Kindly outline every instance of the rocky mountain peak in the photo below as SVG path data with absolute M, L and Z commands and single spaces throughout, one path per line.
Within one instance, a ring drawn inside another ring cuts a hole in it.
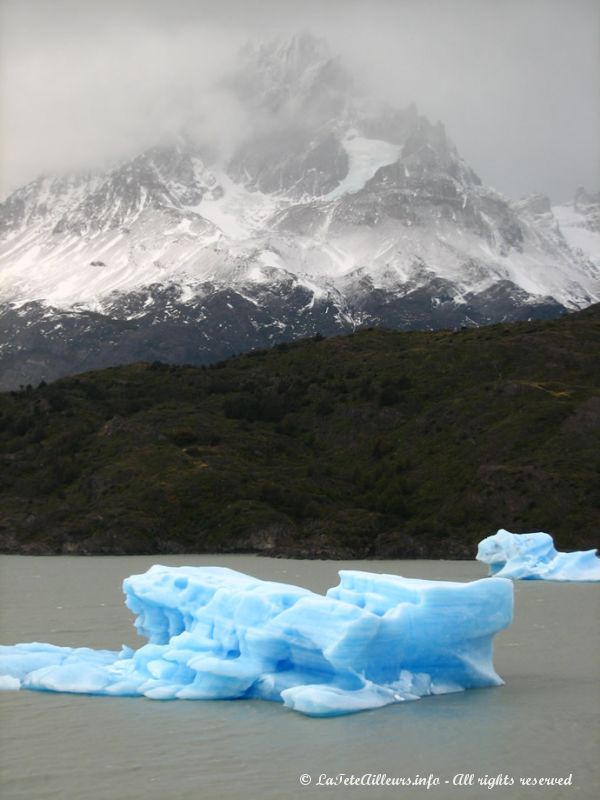
M 171 205 L 193 205 L 199 203 L 208 185 L 212 185 L 215 180 L 205 166 L 200 152 L 192 146 L 181 143 L 170 145 L 160 145 L 149 149 L 131 161 L 127 162 L 114 172 L 112 178 L 115 183 L 132 187 L 137 194 L 145 192 L 147 197 L 159 205 L 165 202 Z
M 302 113 L 306 122 L 310 122 L 308 116 L 319 122 L 338 114 L 348 100 L 347 96 L 352 86 L 351 78 L 343 68 L 338 58 L 333 56 L 326 41 L 306 32 L 287 39 L 278 38 L 258 44 L 250 43 L 241 51 L 236 69 L 227 83 L 246 107 L 284 119 Z
M 260 61 L 270 67 L 282 68 L 288 76 L 292 75 L 297 77 L 313 66 L 324 63 L 333 57 L 328 43 L 324 38 L 313 35 L 307 31 L 303 31 L 288 38 L 280 38 L 259 44 L 255 51 L 259 54 Z
M 60 361 L 64 347 L 79 354 L 73 368 L 91 366 L 77 330 L 63 321 L 75 319 L 88 330 L 100 357 L 115 361 L 139 358 L 197 362 L 294 337 L 347 331 L 366 324 L 393 327 L 439 327 L 554 315 L 567 308 L 581 308 L 598 298 L 600 271 L 588 257 L 596 222 L 594 196 L 580 191 L 574 204 L 564 208 L 559 227 L 545 197 L 513 204 L 483 184 L 460 156 L 441 123 L 432 124 L 412 106 L 399 110 L 360 93 L 324 41 L 306 34 L 246 47 L 226 88 L 239 98 L 249 123 L 241 127 L 235 150 L 226 164 L 185 137 L 152 148 L 98 175 L 43 178 L 15 192 L 0 207 L 0 322 L 5 318 L 11 344 L 0 343 L 0 366 L 55 347 Z M 114 352 L 111 330 L 122 337 L 123 349 Z M 26 319 L 18 310 L 34 302 Z
M 107 172 L 80 198 L 73 198 L 71 202 L 57 218 L 53 231 L 56 234 L 68 231 L 79 235 L 96 231 L 114 229 L 131 225 L 147 209 L 168 211 L 198 205 L 206 193 L 216 187 L 216 178 L 205 165 L 199 150 L 181 141 L 170 145 L 159 145 L 151 148 Z

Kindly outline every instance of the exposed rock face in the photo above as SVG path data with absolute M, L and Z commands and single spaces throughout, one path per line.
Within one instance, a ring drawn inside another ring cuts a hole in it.
M 305 35 L 246 49 L 226 85 L 251 121 L 226 164 L 187 140 L 156 147 L 105 173 L 41 178 L 15 192 L 0 207 L 0 388 L 139 358 L 198 363 L 298 336 L 349 331 L 366 324 L 403 328 L 432 328 L 551 316 L 588 305 L 598 298 L 600 266 L 591 253 L 568 237 L 570 230 L 600 231 L 599 199 L 580 191 L 568 213 L 572 222 L 558 224 L 545 197 L 511 203 L 485 186 L 462 159 L 440 123 L 433 125 L 412 107 L 395 110 L 363 96 L 323 41 Z

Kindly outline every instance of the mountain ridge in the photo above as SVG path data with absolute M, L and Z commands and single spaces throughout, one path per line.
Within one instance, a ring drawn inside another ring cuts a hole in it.
M 101 338 L 107 326 L 129 331 L 129 322 L 142 319 L 141 300 L 149 328 L 163 323 L 171 308 L 170 327 L 181 325 L 176 340 L 188 336 L 183 326 L 195 326 L 196 363 L 301 335 L 351 331 L 366 325 L 418 328 L 453 327 L 559 314 L 588 305 L 600 298 L 600 267 L 582 247 L 573 252 L 560 228 L 534 204 L 512 203 L 486 187 L 460 156 L 441 123 L 432 124 L 413 107 L 395 109 L 363 96 L 324 43 L 304 34 L 286 43 L 276 42 L 247 49 L 227 85 L 253 120 L 227 162 L 220 162 L 209 150 L 183 137 L 174 144 L 155 147 L 103 173 L 40 179 L 13 193 L 0 207 L 0 325 L 9 332 L 0 349 L 0 387 L 9 388 L 17 376 L 26 383 L 57 378 L 72 360 L 71 372 L 93 365 L 77 354 L 78 344 L 64 338 L 62 356 L 57 353 L 59 334 L 46 346 L 41 336 L 33 351 L 19 318 L 27 317 L 27 327 L 45 331 L 50 316 L 58 333 L 75 313 L 98 325 L 96 340 L 97 366 L 116 363 L 117 352 Z M 118 358 L 137 359 L 137 348 L 121 349 Z M 228 319 L 227 302 L 243 317 L 238 322 Z
M 504 324 L 449 332 L 401 332 L 366 330 L 347 336 L 313 338 L 239 356 L 206 368 L 141 363 L 82 374 L 33 389 L 0 394 L 0 462 L 4 465 L 0 501 L 0 551 L 16 553 L 113 554 L 175 552 L 251 552 L 299 557 L 374 558 L 398 557 L 473 558 L 478 541 L 502 526 L 515 531 L 547 530 L 561 549 L 583 549 L 598 546 L 600 443 L 600 304 L 555 320 Z

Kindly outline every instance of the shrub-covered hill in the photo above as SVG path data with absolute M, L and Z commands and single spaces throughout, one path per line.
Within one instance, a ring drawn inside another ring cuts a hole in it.
M 558 320 L 429 333 L 368 330 L 349 336 L 303 341 L 241 356 L 207 368 L 136 364 L 84 374 L 48 385 L 0 395 L 0 550 L 15 553 L 140 553 L 246 551 L 313 557 L 473 557 L 477 541 L 502 526 L 514 531 L 547 530 L 562 548 L 596 547 L 600 526 L 600 306 Z

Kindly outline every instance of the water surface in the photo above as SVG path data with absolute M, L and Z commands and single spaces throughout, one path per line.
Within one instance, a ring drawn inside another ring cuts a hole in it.
M 0 758 L 2 799 L 121 800 L 135 799 L 270 800 L 323 797 L 484 798 L 596 798 L 600 795 L 599 670 L 600 662 L 600 586 L 525 582 L 515 584 L 515 624 L 496 639 L 495 664 L 506 686 L 430 698 L 345 717 L 315 720 L 264 701 L 152 701 L 142 698 L 112 698 L 29 692 L 0 693 Z M 123 577 L 146 570 L 152 563 L 225 565 L 263 578 L 295 583 L 320 592 L 337 583 L 337 569 L 352 568 L 432 579 L 472 580 L 485 576 L 485 568 L 475 562 L 410 561 L 347 562 L 270 559 L 251 556 L 53 557 L 1 556 L 0 561 L 0 637 L 3 643 L 46 641 L 61 645 L 117 649 L 124 643 L 136 647 L 144 642 L 136 636 L 120 587 Z M 573 786 L 520 786 L 519 778 L 571 776 Z M 381 786 L 385 774 L 389 778 L 430 778 L 430 786 Z M 476 783 L 487 776 L 512 778 L 517 784 L 489 789 Z M 317 786 L 341 775 L 376 785 Z M 474 786 L 452 786 L 459 774 L 474 775 Z M 300 775 L 310 775 L 311 785 L 300 785 Z

